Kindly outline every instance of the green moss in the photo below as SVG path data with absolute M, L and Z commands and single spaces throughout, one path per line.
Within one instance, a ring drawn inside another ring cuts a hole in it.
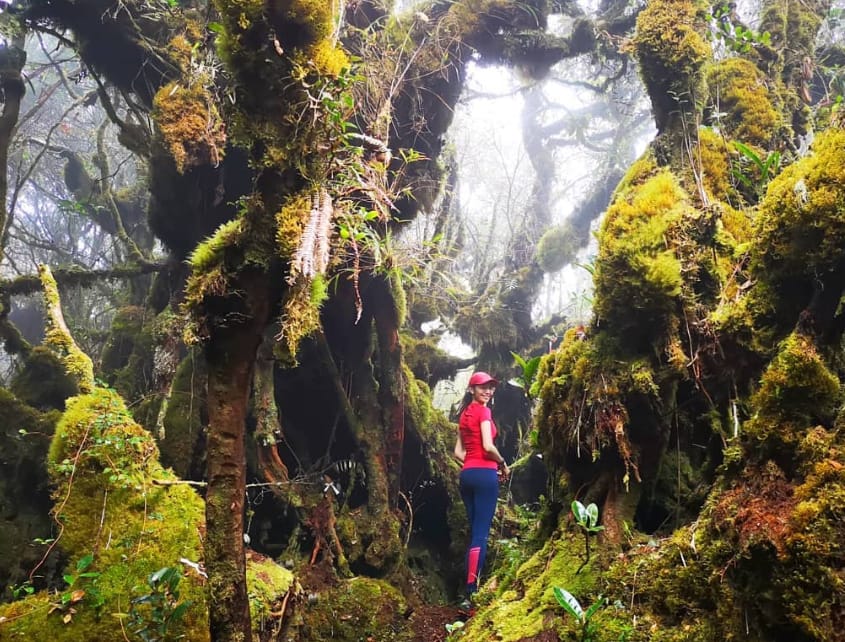
M 178 366 L 172 384 L 172 393 L 164 420 L 166 438 L 160 442 L 162 464 L 171 467 L 180 478 L 191 478 L 193 465 L 198 441 L 203 438 L 203 423 L 202 414 L 206 401 L 206 381 L 207 375 L 204 358 L 197 350 L 191 350 L 188 355 Z
M 82 637 L 93 640 L 120 639 L 120 622 L 105 614 L 127 611 L 130 600 L 146 587 L 146 575 L 165 566 L 178 566 L 180 558 L 200 560 L 199 530 L 203 521 L 202 501 L 188 486 L 154 486 L 151 479 L 174 479 L 158 465 L 156 446 L 150 435 L 133 421 L 119 397 L 112 391 L 97 388 L 90 394 L 73 398 L 57 427 L 49 452 L 48 466 L 55 488 L 55 518 L 61 526 L 57 544 L 69 555 L 71 570 L 79 559 L 93 552 L 95 560 L 88 570 L 100 574 L 95 578 L 81 578 L 79 587 L 86 590 L 85 598 L 77 607 L 71 623 L 62 624 L 62 610 L 49 614 L 47 606 L 59 598 L 40 594 L 11 606 L 15 612 L 28 614 L 9 624 L 9 635 L 35 639 L 78 640 Z M 203 584 L 200 578 L 192 577 L 183 581 L 182 597 L 195 601 L 177 630 L 183 631 L 189 640 L 206 640 Z
M 745 144 L 765 148 L 771 148 L 773 142 L 781 136 L 784 126 L 782 114 L 773 102 L 777 98 L 768 85 L 768 79 L 751 61 L 737 57 L 730 57 L 713 64 L 707 71 L 707 80 L 714 107 L 720 114 L 717 123 L 725 138 L 737 140 Z
M 263 556 L 251 551 L 247 551 L 246 579 L 250 604 L 250 613 L 254 625 L 271 617 L 275 604 L 290 591 L 297 592 L 298 588 L 292 573 L 269 558 Z
M 117 371 L 125 367 L 134 351 L 137 340 L 143 326 L 146 314 L 144 308 L 137 306 L 126 306 L 119 309 L 115 314 L 109 332 L 109 336 L 100 358 L 100 367 L 107 381 L 112 384 Z
M 152 319 L 146 322 L 135 335 L 127 336 L 126 341 L 132 343 L 132 351 L 123 367 L 116 371 L 106 374 L 105 381 L 114 386 L 117 391 L 127 399 L 142 399 L 141 405 L 157 404 L 160 400 L 158 396 L 149 396 L 150 387 L 153 380 L 154 360 L 156 341 L 156 321 Z M 139 406 L 133 406 L 133 413 L 139 422 L 146 426 L 152 426 L 155 420 L 153 415 L 151 422 L 145 422 L 142 418 L 144 414 Z
M 303 623 L 299 640 L 326 640 L 331 639 L 367 642 L 390 642 L 403 632 L 406 625 L 404 614 L 406 607 L 405 601 L 397 590 L 384 581 L 363 577 L 357 577 L 345 581 L 319 595 L 317 602 L 307 607 L 303 613 Z
M 396 267 L 388 271 L 388 277 L 391 296 L 394 306 L 394 314 L 397 321 L 397 326 L 401 327 L 405 323 L 407 315 L 407 299 L 406 290 L 404 286 L 402 271 Z
M 284 357 L 295 363 L 301 340 L 320 329 L 320 308 L 321 300 L 317 300 L 313 297 L 311 285 L 306 279 L 300 278 L 287 291 L 285 295 L 281 322 L 282 336 L 287 351 Z
M 565 335 L 559 349 L 542 360 L 538 373 L 539 405 L 535 414 L 535 424 L 547 465 L 563 466 L 569 455 L 578 452 L 584 458 L 584 467 L 590 467 L 607 455 L 616 465 L 621 462 L 626 479 L 633 472 L 636 462 L 627 432 L 629 416 L 624 400 L 634 395 L 653 394 L 656 389 L 647 381 L 654 376 L 642 362 L 629 363 L 618 358 L 614 343 L 601 333 L 592 338 L 581 338 L 575 329 L 570 329 Z M 584 421 L 584 417 L 594 417 L 589 421 Z M 648 392 L 643 392 L 644 384 Z
M 841 401 L 839 378 L 827 368 L 810 340 L 800 335 L 793 333 L 782 342 L 776 356 L 771 362 L 762 377 L 759 390 L 752 396 L 751 403 L 756 413 L 743 427 L 744 432 L 760 442 L 765 442 L 782 453 L 789 454 L 812 426 L 818 423 L 832 425 L 836 409 Z
M 57 356 L 49 349 L 43 346 L 35 346 L 27 356 L 22 367 L 12 378 L 9 389 L 18 399 L 29 405 L 42 410 L 53 409 L 59 410 L 64 408 L 66 399 L 78 393 L 76 382 L 65 372 L 64 366 Z
M 696 159 L 700 167 L 700 174 L 703 187 L 711 202 L 734 203 L 740 203 L 737 191 L 734 186 L 731 171 L 729 141 L 710 128 L 699 128 L 698 133 L 698 146 L 695 152 Z
M 199 81 L 187 87 L 177 82 L 171 82 L 159 89 L 154 98 L 152 115 L 164 141 L 175 163 L 177 171 L 181 173 L 193 167 L 201 165 L 219 165 L 225 151 L 226 135 L 222 120 L 215 106 L 215 102 L 208 89 Z
M 547 540 L 544 546 L 519 567 L 513 584 L 501 593 L 489 606 L 482 608 L 469 622 L 461 639 L 470 642 L 486 642 L 491 639 L 507 642 L 530 639 L 546 631 L 574 634 L 579 626 L 567 616 L 554 597 L 553 590 L 555 586 L 563 588 L 573 594 L 583 604 L 588 605 L 598 598 L 596 586 L 602 564 L 601 555 L 594 550 L 590 561 L 578 571 L 584 561 L 583 538 L 566 533 L 562 533 Z M 486 588 L 482 587 L 482 596 Z
M 545 232 L 538 242 L 536 252 L 536 259 L 541 269 L 545 272 L 556 272 L 573 260 L 576 248 L 571 229 L 568 225 L 560 225 L 551 228 Z
M 773 299 L 764 299 L 768 292 L 752 292 L 762 309 L 774 308 L 774 322 L 785 329 L 794 325 L 798 314 L 808 303 L 814 291 L 828 279 L 836 280 L 842 264 L 842 249 L 845 245 L 845 171 L 845 130 L 836 129 L 820 133 L 812 146 L 812 153 L 789 166 L 771 182 L 759 209 L 755 224 L 756 242 L 752 256 L 752 268 L 761 281 L 779 295 Z M 823 326 L 829 319 L 820 318 L 816 321 Z M 826 287 L 836 287 L 833 281 Z
M 127 614 L 131 600 L 149 591 L 147 575 L 166 566 L 179 567 L 185 575 L 180 585 L 181 599 L 192 602 L 183 618 L 168 629 L 169 634 L 191 641 L 208 641 L 205 580 L 179 560 L 202 561 L 203 502 L 190 486 L 177 483 L 173 475 L 158 464 L 156 445 L 150 434 L 133 421 L 121 399 L 113 391 L 96 388 L 90 394 L 72 398 L 55 431 L 48 458 L 48 467 L 55 489 L 55 518 L 59 527 L 58 544 L 70 559 L 67 573 L 73 574 L 78 560 L 93 553 L 93 563 L 85 570 L 97 576 L 77 578 L 72 588 L 84 590 L 67 624 L 62 619 L 68 608 L 52 608 L 62 600 L 54 593 L 41 593 L 0 608 L 4 639 L 73 641 L 83 639 L 102 642 L 121 639 L 128 622 L 111 614 Z M 291 586 L 291 574 L 259 556 L 247 563 L 251 603 L 257 615 L 266 614 Z M 162 485 L 153 480 L 168 482 Z
M 94 386 L 93 364 L 89 356 L 81 351 L 74 341 L 67 328 L 62 317 L 58 288 L 55 280 L 48 266 L 41 264 L 38 269 L 44 293 L 47 310 L 47 328 L 43 344 L 56 352 L 61 360 L 68 376 L 75 381 L 80 391 L 89 392 Z
M 596 299 L 595 312 L 601 323 L 606 323 L 619 336 L 628 335 L 632 337 L 646 333 L 648 340 L 652 340 L 666 332 L 670 317 L 677 308 L 681 291 L 681 264 L 669 242 L 674 228 L 679 224 L 688 200 L 686 195 L 670 172 L 663 170 L 639 182 L 629 182 L 618 192 L 605 217 L 601 232 L 595 284 Z
M 668 0 L 650 3 L 637 17 L 637 28 L 634 45 L 640 65 L 640 72 L 652 101 L 659 130 L 663 130 L 671 113 L 676 112 L 685 104 L 688 110 L 704 94 L 702 69 L 711 55 L 710 46 L 702 35 L 707 27 L 707 8 L 705 4 L 689 0 Z

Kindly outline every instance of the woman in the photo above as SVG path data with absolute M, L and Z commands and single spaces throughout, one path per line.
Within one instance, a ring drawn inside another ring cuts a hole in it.
M 509 477 L 510 469 L 494 444 L 497 432 L 488 404 L 498 383 L 496 379 L 484 372 L 475 372 L 470 378 L 468 391 L 462 404 L 459 421 L 459 432 L 455 446 L 454 455 L 463 464 L 460 476 L 460 492 L 467 511 L 470 533 L 470 540 L 466 557 L 466 607 L 471 597 L 478 589 L 478 579 L 485 560 L 487 541 L 496 506 L 498 494 L 498 469 L 500 465 L 505 478 Z

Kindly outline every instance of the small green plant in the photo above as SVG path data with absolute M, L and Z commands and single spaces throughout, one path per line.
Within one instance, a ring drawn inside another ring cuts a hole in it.
M 512 383 L 522 388 L 530 399 L 536 398 L 538 391 L 536 384 L 536 380 L 541 358 L 540 356 L 526 359 L 515 353 L 511 352 L 514 362 L 520 367 L 521 372 Z
M 48 613 L 58 612 L 62 615 L 63 623 L 69 623 L 77 611 L 76 608 L 84 599 L 97 610 L 104 604 L 104 599 L 96 583 L 101 573 L 89 570 L 94 560 L 93 554 L 88 554 L 77 561 L 75 573 L 67 573 L 62 575 L 67 587 L 60 593 L 58 601 L 52 602 Z
M 458 638 L 463 632 L 465 625 L 466 624 L 462 621 L 459 620 L 452 623 L 446 623 L 445 626 L 448 636 L 447 640 L 454 640 Z
M 596 612 L 606 604 L 607 600 L 599 595 L 599 599 L 588 608 L 584 610 L 579 601 L 569 592 L 559 587 L 554 587 L 553 591 L 556 599 L 561 606 L 578 621 L 581 627 L 580 638 L 580 642 L 593 642 L 596 638 L 597 629 L 592 619 Z
M 35 589 L 29 581 L 26 581 L 18 585 L 11 587 L 11 591 L 12 595 L 15 600 L 32 595 L 35 591 Z
M 750 52 L 753 48 L 763 46 L 767 47 L 771 45 L 771 35 L 768 31 L 758 34 L 741 24 L 735 13 L 735 4 L 731 2 L 725 2 L 714 6 L 712 17 L 715 27 L 712 32 L 712 37 L 723 42 L 727 49 L 735 53 L 745 54 Z
M 147 579 L 149 592 L 132 600 L 128 616 L 131 628 L 145 642 L 160 642 L 181 639 L 185 635 L 175 635 L 172 627 L 180 621 L 192 602 L 188 600 L 181 601 L 178 586 L 182 577 L 179 568 L 165 567 L 150 574 Z
M 742 164 L 732 170 L 733 177 L 747 188 L 753 191 L 756 196 L 761 196 L 767 185 L 779 171 L 781 158 L 780 153 L 776 151 L 770 152 L 764 159 L 748 146 L 738 141 L 733 141 L 734 148 L 742 155 L 740 161 L 746 165 L 751 164 L 759 174 L 759 178 L 752 177 L 742 169 Z
M 589 560 L 590 554 L 590 547 L 589 540 L 590 536 L 604 530 L 604 526 L 598 525 L 598 507 L 594 502 L 585 507 L 579 500 L 573 500 L 571 507 L 572 513 L 577 524 L 581 527 L 585 534 L 585 546 L 586 558 L 585 563 Z

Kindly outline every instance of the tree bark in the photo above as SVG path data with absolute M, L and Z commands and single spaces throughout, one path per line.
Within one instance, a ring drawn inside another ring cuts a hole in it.
M 20 35 L 12 39 L 11 43 L 0 46 L 0 94 L 2 94 L 3 110 L 0 116 L 0 244 L 0 252 L 4 252 L 8 226 L 10 222 L 6 205 L 7 201 L 8 183 L 7 169 L 8 165 L 8 153 L 12 135 L 18 121 L 22 99 L 25 93 L 25 85 L 21 75 L 23 67 L 26 61 L 26 54 L 24 50 L 24 37 Z
M 374 319 L 378 343 L 379 381 L 379 390 L 378 397 L 384 418 L 385 434 L 385 462 L 388 478 L 388 503 L 393 509 L 397 506 L 400 488 L 402 456 L 404 443 L 404 424 L 405 406 L 402 392 L 405 387 L 402 370 L 402 356 L 399 335 L 400 320 L 397 313 L 395 300 L 387 277 L 376 281 L 378 287 L 374 288 Z
M 205 558 L 209 581 L 209 617 L 211 640 L 215 642 L 247 642 L 252 639 L 245 571 L 243 514 L 246 476 L 245 453 L 245 421 L 256 353 L 269 315 L 268 279 L 265 273 L 242 274 L 239 286 L 248 307 L 248 320 L 242 324 L 218 328 L 212 340 L 207 343 L 209 428 L 207 452 L 206 528 Z

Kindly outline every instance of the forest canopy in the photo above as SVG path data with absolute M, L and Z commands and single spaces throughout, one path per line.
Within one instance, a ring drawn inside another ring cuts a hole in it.
M 592 641 L 844 640 L 845 446 L 841 424 L 845 275 L 845 138 L 842 4 L 831 0 L 738 2 L 524 0 L 16 0 L 0 3 L 0 249 L 0 462 L 0 640 L 415 640 Z M 474 368 L 500 377 L 493 408 L 503 455 L 514 470 L 497 507 L 489 562 L 473 616 L 455 609 L 468 527 L 457 489 L 454 406 Z

